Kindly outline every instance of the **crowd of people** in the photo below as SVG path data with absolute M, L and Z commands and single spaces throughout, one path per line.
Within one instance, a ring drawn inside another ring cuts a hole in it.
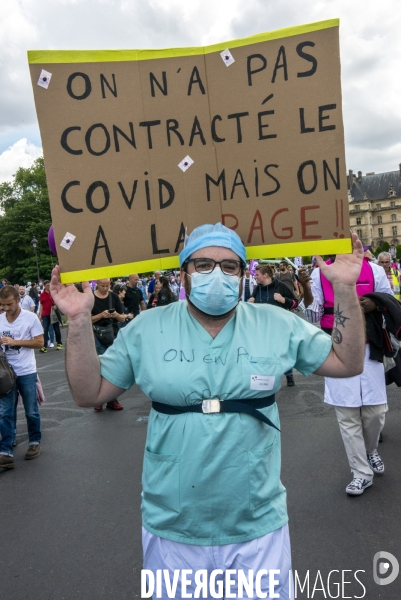
M 220 224 L 195 229 L 180 256 L 181 272 L 156 272 L 150 277 L 134 274 L 112 281 L 106 278 L 74 286 L 61 286 L 58 266 L 44 285 L 13 286 L 4 280 L 0 289 L 0 343 L 17 376 L 15 387 L 0 400 L 0 469 L 14 469 L 13 450 L 16 438 L 16 410 L 18 394 L 22 398 L 28 425 L 29 444 L 25 459 L 39 457 L 41 439 L 35 349 L 45 353 L 51 345 L 51 328 L 56 338 L 56 350 L 63 349 L 60 328 L 68 318 L 67 368 L 73 397 L 78 406 L 91 407 L 96 411 L 124 409 L 117 397 L 136 382 L 152 401 L 144 468 L 143 520 L 144 561 L 150 569 L 177 568 L 177 544 L 189 544 L 195 560 L 203 563 L 196 547 L 226 546 L 241 551 L 241 559 L 249 566 L 255 566 L 254 549 L 245 550 L 244 543 L 261 538 L 272 560 L 279 566 L 288 563 L 289 542 L 284 489 L 280 481 L 279 417 L 274 398 L 284 374 L 289 387 L 295 386 L 293 367 L 305 375 L 315 373 L 325 377 L 324 401 L 334 407 L 353 478 L 346 488 L 347 495 L 360 496 L 386 468 L 377 450 L 387 411 L 386 383 L 401 385 L 401 359 L 397 353 L 401 329 L 399 268 L 392 253 L 382 252 L 377 258 L 353 236 L 354 254 L 313 260 L 311 265 L 295 267 L 294 261 L 246 263 L 244 247 L 236 234 Z M 244 451 L 250 459 L 249 468 L 260 465 L 251 482 L 245 483 Z M 237 503 L 228 520 L 224 506 L 234 497 Z M 190 488 L 203 481 L 203 493 L 195 499 Z M 269 448 L 268 468 L 261 459 Z M 248 420 L 234 419 L 237 413 L 245 413 Z M 222 434 L 225 440 L 225 447 L 218 453 Z M 179 464 L 180 483 L 174 478 Z M 225 413 L 220 420 L 213 417 L 214 413 Z M 216 507 L 212 518 L 210 502 Z M 366 322 L 366 342 L 362 314 Z
M 167 273 L 156 271 L 151 276 L 134 274 L 113 280 L 103 279 L 90 282 L 94 297 L 94 304 L 92 310 L 92 321 L 96 351 L 100 357 L 113 343 L 121 329 L 131 323 L 141 312 L 157 307 L 161 307 L 186 298 L 185 290 L 181 283 L 179 272 Z M 259 304 L 270 304 L 285 309 L 314 322 L 320 322 L 323 329 L 331 335 L 332 327 L 324 328 L 325 320 L 332 318 L 323 314 L 324 299 L 320 291 L 313 294 L 320 299 L 321 305 L 317 310 L 310 287 L 311 276 L 317 265 L 313 259 L 312 264 L 303 266 L 300 259 L 287 259 L 273 262 L 263 261 L 254 261 L 252 274 L 247 263 L 242 279 L 241 290 L 241 301 Z M 60 327 L 63 326 L 63 315 L 56 305 L 50 293 L 50 283 L 48 280 L 13 286 L 18 293 L 19 309 L 36 314 L 43 327 L 43 344 L 38 350 L 44 354 L 48 348 L 63 349 Z M 366 260 L 383 268 L 391 291 L 396 298 L 400 300 L 400 266 L 397 262 L 394 247 L 375 258 L 370 247 L 363 247 Z M 113 410 L 122 410 L 123 406 L 116 398 L 106 403 L 106 408 Z M 289 387 L 295 386 L 292 368 L 284 373 Z M 3 278 L 0 287 L 10 291 L 10 283 Z M 384 466 L 380 458 L 374 457 L 381 470 L 375 472 L 382 472 Z M 329 391 L 326 392 L 325 401 L 336 404 L 332 399 L 328 400 Z M 304 302 L 305 288 L 307 295 L 310 306 Z M 3 303 L 0 308 L 0 312 L 8 312 Z M 93 410 L 102 411 L 102 405 L 97 405 Z M 82 292 L 82 284 L 76 284 L 77 289 Z M 354 473 L 361 476 L 361 470 L 355 469 Z M 36 420 L 40 422 L 40 415 L 35 415 Z M 14 436 L 13 444 L 17 443 Z M 328 391 L 330 385 L 326 382 Z M 382 414 L 381 421 L 385 421 Z

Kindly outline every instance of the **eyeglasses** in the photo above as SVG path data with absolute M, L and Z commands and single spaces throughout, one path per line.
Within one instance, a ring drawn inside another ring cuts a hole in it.
M 229 275 L 235 276 L 241 274 L 242 263 L 239 261 L 229 259 L 225 260 L 219 262 L 209 258 L 197 258 L 193 259 L 188 259 L 185 264 L 192 262 L 197 273 L 208 274 L 212 273 L 217 264 L 221 269 L 224 274 Z

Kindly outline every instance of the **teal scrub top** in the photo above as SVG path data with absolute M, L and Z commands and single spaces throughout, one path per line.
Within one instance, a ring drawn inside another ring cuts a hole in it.
M 264 535 L 281 527 L 287 522 L 286 491 L 280 480 L 281 456 L 279 431 L 244 413 L 186 413 L 179 415 L 164 415 L 152 409 L 149 418 L 143 469 L 142 515 L 144 527 L 152 534 L 178 542 L 201 545 L 219 545 L 244 542 Z M 187 302 L 183 301 L 142 313 L 127 327 L 121 330 L 115 342 L 100 359 L 102 376 L 116 386 L 127 389 L 136 383 L 151 400 L 175 406 L 194 405 L 207 398 L 238 399 L 262 398 L 277 392 L 280 388 L 281 376 L 293 366 L 305 376 L 317 370 L 326 359 L 331 348 L 331 338 L 320 330 L 283 309 L 271 305 L 239 303 L 234 315 L 214 339 L 187 310 Z M 260 410 L 280 429 L 277 404 Z

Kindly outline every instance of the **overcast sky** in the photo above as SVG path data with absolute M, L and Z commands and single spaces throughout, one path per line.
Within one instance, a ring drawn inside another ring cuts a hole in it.
M 340 17 L 343 103 L 347 165 L 347 169 L 381 172 L 397 170 L 401 159 L 401 34 L 401 12 L 399 0 L 286 0 L 117 0 L 2 0 L 0 12 L 0 182 L 11 178 L 19 166 L 28 167 L 41 152 L 41 143 L 34 105 L 27 61 L 27 50 L 42 49 L 83 49 L 154 48 L 207 45 L 276 29 Z

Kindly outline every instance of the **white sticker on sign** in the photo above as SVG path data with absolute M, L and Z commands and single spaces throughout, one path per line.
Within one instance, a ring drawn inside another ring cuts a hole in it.
M 194 161 L 188 156 L 186 156 L 178 165 L 180 169 L 184 172 L 193 164 L 194 164 Z
M 269 391 L 273 389 L 275 381 L 275 376 L 251 375 L 250 385 L 250 389 L 252 390 L 265 391 Z
M 77 237 L 73 235 L 68 232 L 67 232 L 64 237 L 60 244 L 60 246 L 66 249 L 67 250 L 69 250 L 72 244 L 76 238 Z
M 234 63 L 235 61 L 230 51 L 227 49 L 220 53 L 220 55 L 222 58 L 227 67 Z
M 38 85 L 46 89 L 48 88 L 52 74 L 43 69 L 42 68 L 37 85 Z

